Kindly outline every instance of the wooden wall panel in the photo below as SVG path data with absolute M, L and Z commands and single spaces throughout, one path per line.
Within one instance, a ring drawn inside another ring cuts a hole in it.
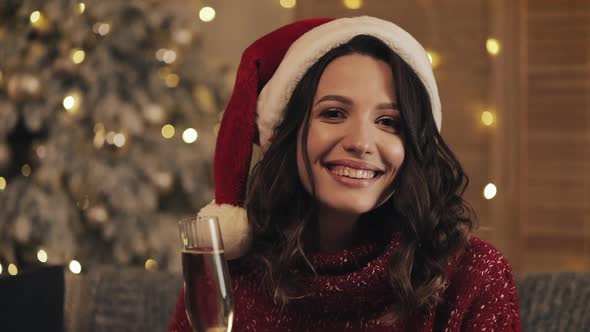
M 590 270 L 590 201 L 590 156 L 588 148 L 590 141 L 590 28 L 590 2 L 575 0 L 563 1 L 529 0 L 523 2 L 523 20 L 524 29 L 522 37 L 527 56 L 522 65 L 527 69 L 522 79 L 526 80 L 526 136 L 523 143 L 527 146 L 522 163 L 525 178 L 523 194 L 527 197 L 523 200 L 526 218 L 521 220 L 524 249 L 522 260 L 522 270 L 528 272 L 567 270 Z

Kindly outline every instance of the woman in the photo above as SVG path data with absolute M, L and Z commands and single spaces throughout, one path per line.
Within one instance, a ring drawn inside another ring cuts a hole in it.
M 243 55 L 233 96 L 226 110 L 218 138 L 215 161 L 216 201 L 201 211 L 203 215 L 219 215 L 229 257 L 242 256 L 230 262 L 235 308 L 234 331 L 520 331 L 519 311 L 512 271 L 505 258 L 491 245 L 470 235 L 473 226 L 469 207 L 461 197 L 469 181 L 459 163 L 440 135 L 441 108 L 433 73 L 423 48 L 407 33 L 392 23 L 369 17 L 322 19 L 300 21 L 279 29 L 255 42 Z M 190 331 L 181 295 L 169 331 Z M 252 141 L 259 141 L 263 152 L 247 183 Z

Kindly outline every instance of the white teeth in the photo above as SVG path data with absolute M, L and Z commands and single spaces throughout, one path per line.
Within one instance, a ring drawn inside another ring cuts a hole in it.
M 375 171 L 365 170 L 354 169 L 352 168 L 341 166 L 335 166 L 329 169 L 331 172 L 340 176 L 344 176 L 352 178 L 363 179 L 371 179 L 375 177 L 376 173 Z

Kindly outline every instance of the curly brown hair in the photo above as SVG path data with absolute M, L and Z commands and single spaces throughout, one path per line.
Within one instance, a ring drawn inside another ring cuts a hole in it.
M 395 195 L 378 208 L 363 215 L 363 219 L 380 219 L 381 223 L 370 223 L 386 229 L 401 232 L 401 245 L 389 262 L 389 279 L 396 302 L 393 309 L 395 318 L 402 318 L 419 309 L 425 309 L 440 302 L 439 291 L 444 288 L 447 277 L 445 267 L 448 260 L 466 247 L 474 222 L 474 212 L 462 197 L 469 181 L 459 162 L 438 132 L 431 110 L 429 95 L 422 83 L 408 64 L 380 40 L 372 36 L 360 35 L 326 53 L 306 73 L 297 86 L 288 104 L 284 119 L 275 129 L 272 142 L 253 169 L 249 178 L 246 202 L 248 219 L 253 229 L 253 244 L 247 257 L 257 263 L 263 271 L 262 283 L 276 302 L 284 304 L 305 294 L 307 280 L 318 276 L 305 254 L 317 248 L 317 207 L 313 178 L 311 178 L 312 192 L 308 194 L 300 181 L 297 169 L 296 154 L 298 130 L 302 127 L 301 145 L 308 174 L 312 174 L 306 148 L 312 103 L 321 75 L 330 62 L 343 55 L 356 54 L 367 55 L 390 65 L 395 82 L 396 95 L 402 118 L 401 136 L 405 151 L 404 163 L 394 181 Z

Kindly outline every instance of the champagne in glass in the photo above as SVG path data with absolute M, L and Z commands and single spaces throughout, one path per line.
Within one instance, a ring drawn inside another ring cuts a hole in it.
M 195 332 L 222 332 L 231 331 L 233 316 L 233 301 L 231 291 L 231 285 L 227 266 L 224 256 L 223 244 L 220 233 L 217 217 L 198 217 L 186 219 L 179 222 L 180 237 L 182 242 L 182 258 L 184 285 L 184 292 L 187 314 L 190 324 Z

